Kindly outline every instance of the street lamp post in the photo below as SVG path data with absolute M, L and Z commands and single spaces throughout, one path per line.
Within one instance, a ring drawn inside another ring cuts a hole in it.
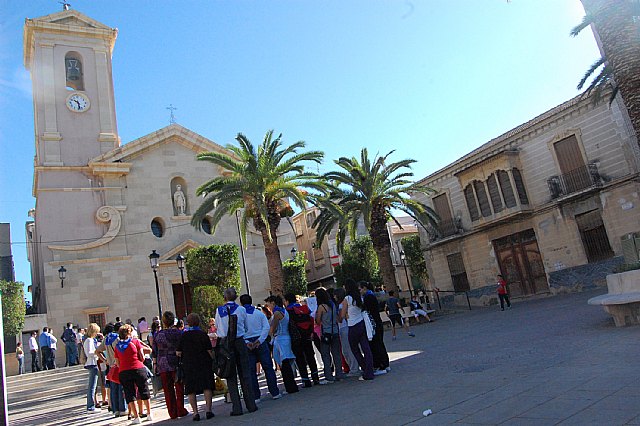
M 162 309 L 160 297 L 159 283 L 158 282 L 157 272 L 159 260 L 160 255 L 156 253 L 156 250 L 152 250 L 152 252 L 149 256 L 150 264 L 154 274 L 156 290 L 157 301 L 159 314 L 159 318 L 162 318 Z
M 410 295 L 410 298 L 413 299 L 413 297 L 412 286 L 410 282 L 406 263 L 405 264 L 406 256 L 404 250 L 400 250 L 400 256 L 403 267 L 405 271 L 406 278 L 409 291 Z
M 185 260 L 185 257 L 180 254 L 179 253 L 176 257 L 176 259 L 177 265 L 180 271 L 183 297 L 185 317 L 188 314 L 186 296 L 185 284 L 184 277 Z
M 58 271 L 60 280 L 61 280 L 61 288 L 65 287 L 64 286 L 64 281 L 66 277 L 66 274 L 67 270 L 63 267 L 65 266 L 61 266 Z

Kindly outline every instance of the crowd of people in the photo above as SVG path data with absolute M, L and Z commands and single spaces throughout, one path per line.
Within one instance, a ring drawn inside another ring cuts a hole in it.
M 302 389 L 338 382 L 349 377 L 356 377 L 365 382 L 390 371 L 389 359 L 383 337 L 384 328 L 380 312 L 383 304 L 392 322 L 394 339 L 396 325 L 405 328 L 409 336 L 413 336 L 399 312 L 400 302 L 391 291 L 381 305 L 381 298 L 370 283 L 349 281 L 345 288 L 331 289 L 319 288 L 307 299 L 291 294 L 269 296 L 262 305 L 256 304 L 248 293 L 238 297 L 235 289 L 229 288 L 224 293 L 224 304 L 216 309 L 214 318 L 209 318 L 205 328 L 201 328 L 201 319 L 195 312 L 186 316 L 186 324 L 169 311 L 163 313 L 162 318 L 154 317 L 149 325 L 143 316 L 135 328 L 129 319 L 123 323 L 118 316 L 102 330 L 93 322 L 85 329 L 79 329 L 69 322 L 60 338 L 65 344 L 67 365 L 83 364 L 88 373 L 86 408 L 89 413 L 98 412 L 100 408 L 108 408 L 115 417 L 128 416 L 132 425 L 154 419 L 149 402 L 151 395 L 149 384 L 154 378 L 163 391 L 169 416 L 173 419 L 189 415 L 184 402 L 187 395 L 194 421 L 213 418 L 212 396 L 222 378 L 226 380 L 226 392 L 232 406 L 231 415 L 236 416 L 257 411 L 262 396 L 258 382 L 260 371 L 264 373 L 268 394 L 273 400 L 300 390 L 295 377 L 300 376 Z M 33 371 L 40 370 L 38 359 L 42 359 L 42 368 L 55 368 L 56 339 L 46 327 L 39 336 L 34 332 L 29 342 Z M 415 316 L 422 315 L 431 321 L 417 300 L 413 299 L 410 304 Z M 204 413 L 199 413 L 197 395 L 204 395 Z M 314 348 L 319 352 L 323 367 L 321 378 Z M 278 370 L 285 389 L 278 388 Z M 99 400 L 98 383 L 103 397 Z

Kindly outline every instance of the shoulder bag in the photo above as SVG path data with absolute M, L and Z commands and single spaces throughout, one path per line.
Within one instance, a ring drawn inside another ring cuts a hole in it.
M 235 355 L 233 349 L 233 344 L 236 338 L 237 332 L 237 316 L 231 314 L 229 307 L 226 306 L 228 317 L 228 329 L 226 338 L 222 339 L 222 342 L 218 342 L 215 349 L 215 356 L 213 362 L 214 373 L 219 377 L 224 378 L 228 378 L 235 374 L 234 363 L 235 365 Z

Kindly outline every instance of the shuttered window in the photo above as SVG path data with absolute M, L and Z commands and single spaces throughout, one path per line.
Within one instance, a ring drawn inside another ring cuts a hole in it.
M 476 202 L 472 185 L 470 183 L 464 190 L 464 194 L 468 210 L 472 221 L 477 221 L 480 217 L 479 211 Z
M 507 208 L 515 207 L 517 204 L 516 200 L 510 180 L 509 175 L 506 171 L 502 170 L 498 170 L 497 173 L 499 183 L 501 188 L 504 201 Z
M 576 215 L 575 218 L 581 237 L 587 258 L 589 263 L 611 258 L 614 254 L 609 243 L 608 236 L 599 210 L 594 210 L 580 215 Z
M 447 256 L 447 260 L 453 285 L 455 291 L 462 292 L 470 290 L 469 284 L 461 253 L 454 253 Z
M 496 179 L 495 175 L 491 174 L 486 182 L 494 212 L 497 213 L 503 210 L 503 206 Z
M 485 190 L 484 183 L 480 181 L 474 181 L 473 184 L 479 204 L 481 213 L 483 217 L 488 217 L 492 215 L 491 207 L 490 206 L 488 197 Z
M 518 168 L 513 168 L 512 171 L 514 181 L 520 202 L 522 204 L 529 204 L 529 202 L 526 191 L 522 176 Z
M 438 215 L 441 221 L 450 221 L 452 218 L 448 200 L 446 192 L 433 198 L 434 209 Z

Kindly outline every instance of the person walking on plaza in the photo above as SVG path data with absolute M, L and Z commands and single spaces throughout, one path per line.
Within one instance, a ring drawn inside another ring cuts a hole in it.
M 198 411 L 197 398 L 197 394 L 204 394 L 205 402 L 205 415 L 207 419 L 214 417 L 212 409 L 212 403 L 213 391 L 215 388 L 215 379 L 212 367 L 213 351 L 209 337 L 200 327 L 200 319 L 197 314 L 191 313 L 187 317 L 188 330 L 183 331 L 176 350 L 176 355 L 180 357 L 184 375 L 184 391 L 187 395 L 193 412 L 193 421 L 200 421 L 200 415 Z M 176 331 L 180 332 L 180 330 L 176 328 Z
M 420 316 L 422 316 L 426 318 L 427 322 L 433 322 L 429 316 L 426 311 L 420 303 L 417 295 L 414 295 L 410 303 L 411 310 L 413 311 L 415 319 L 419 322 L 420 322 Z
M 273 347 L 273 359 L 279 367 L 286 392 L 290 394 L 298 392 L 298 387 L 295 380 L 293 368 L 293 364 L 295 357 L 291 347 L 291 339 L 289 331 L 289 315 L 285 308 L 281 296 L 270 296 L 264 301 L 272 312 L 272 316 L 269 333 Z
M 238 375 L 239 377 L 245 404 L 247 411 L 251 413 L 258 409 L 255 402 L 250 374 L 248 351 L 244 339 L 245 334 L 247 330 L 247 314 L 245 308 L 235 303 L 237 296 L 235 288 L 227 288 L 224 293 L 225 304 L 216 310 L 215 322 L 217 326 L 217 332 L 219 339 L 223 339 L 218 344 L 222 344 L 226 338 L 229 347 L 233 351 L 235 363 L 230 376 L 227 380 L 229 391 L 233 406 L 231 416 L 238 416 L 243 414 L 240 396 L 238 389 Z M 235 317 L 235 321 L 230 321 L 230 317 Z M 235 322 L 236 327 L 229 327 Z
M 29 340 L 29 348 L 31 355 L 31 371 L 33 372 L 40 371 L 39 360 L 39 356 L 38 336 L 36 331 L 33 331 Z
M 360 377 L 361 373 L 359 370 L 358 362 L 351 350 L 348 337 L 348 325 L 347 320 L 339 317 L 338 321 L 342 356 L 348 368 L 348 372 L 347 377 Z M 339 308 L 346 295 L 344 288 L 338 288 L 334 290 L 335 302 Z
M 501 309 L 504 312 L 504 303 L 506 302 L 508 310 L 511 306 L 507 289 L 507 284 L 502 275 L 498 273 L 497 278 L 497 291 L 500 303 Z
M 409 322 L 403 320 L 401 312 L 402 307 L 398 298 L 395 297 L 395 291 L 389 291 L 389 297 L 387 301 L 385 309 L 391 322 L 392 326 L 392 340 L 396 340 L 396 330 L 395 328 L 396 324 L 402 328 L 403 326 L 409 337 L 415 337 L 415 334 L 411 332 L 409 326 Z
M 373 339 L 369 342 L 373 358 L 374 375 L 379 375 L 386 374 L 390 368 L 389 357 L 384 342 L 384 326 L 379 312 L 380 308 L 377 298 L 372 290 L 373 286 L 368 282 L 362 280 L 359 284 L 359 289 L 363 299 L 363 309 L 368 312 L 375 325 L 375 331 Z
M 114 352 L 115 350 L 115 344 L 119 341 L 118 334 L 118 330 L 114 324 L 110 323 L 105 326 L 105 336 L 103 340 L 96 349 L 96 353 L 104 355 L 108 368 L 108 374 L 110 377 L 109 371 L 114 368 L 117 369 Z M 119 417 L 125 414 L 125 406 L 123 390 L 118 377 L 109 380 L 109 402 L 115 417 Z
M 18 362 L 18 375 L 24 374 L 24 351 L 22 347 L 22 342 L 18 342 L 16 348 L 16 358 Z
M 152 415 L 149 402 L 150 394 L 147 383 L 147 369 L 143 363 L 145 353 L 150 352 L 150 348 L 143 344 L 140 340 L 132 338 L 133 328 L 130 324 L 126 324 L 119 328 L 119 340 L 116 345 L 116 349 L 114 353 L 119 370 L 119 378 L 125 393 L 125 398 L 132 416 L 132 420 L 131 424 L 141 424 L 140 415 L 136 407 L 136 389 L 145 406 L 147 413 L 147 420 L 152 421 Z M 87 338 L 85 342 L 89 339 L 89 329 L 87 329 Z
M 297 341 L 292 341 L 292 350 L 296 357 L 296 363 L 305 389 L 313 386 L 308 374 L 307 365 L 311 371 L 311 378 L 316 385 L 329 383 L 325 381 L 320 381 L 315 355 L 312 338 L 314 326 L 314 322 L 307 305 L 300 305 L 296 300 L 296 296 L 292 293 L 288 293 L 283 297 L 286 304 L 286 309 L 289 315 L 289 319 L 297 328 L 300 334 L 301 339 Z
M 315 315 L 315 323 L 321 326 L 320 335 L 320 349 L 324 370 L 325 381 L 332 382 L 338 381 L 346 377 L 342 370 L 342 364 L 338 320 L 338 312 L 336 304 L 331 299 L 326 289 L 319 287 L 315 292 L 318 305 Z
M 267 338 L 269 334 L 270 326 L 266 316 L 263 312 L 252 305 L 253 301 L 250 295 L 245 294 L 240 297 L 240 304 L 245 308 L 246 314 L 246 332 L 244 338 L 248 351 L 248 362 L 253 393 L 256 402 L 259 402 L 261 394 L 257 377 L 257 363 L 259 362 L 264 371 L 268 389 L 273 399 L 277 399 L 281 398 L 280 392 L 278 388 L 276 375 L 274 370 L 269 347 L 267 342 Z
M 176 380 L 176 371 L 179 361 L 176 352 L 181 339 L 182 333 L 174 327 L 175 316 L 173 312 L 169 311 L 164 311 L 162 318 L 162 329 L 156 332 L 153 341 L 154 374 L 159 374 L 161 379 L 167 408 L 170 418 L 174 419 L 180 417 L 186 416 L 188 412 L 184 407 L 184 385 Z
M 66 361 L 65 366 L 73 366 L 78 364 L 78 348 L 76 342 L 76 335 L 73 329 L 73 324 L 70 322 L 68 322 L 64 331 L 60 339 L 65 343 Z
M 48 366 L 49 369 L 55 369 L 56 367 L 56 360 L 57 342 L 57 338 L 53 335 L 53 331 L 52 328 L 48 328 L 48 331 L 47 331 L 49 339 L 50 345 L 49 363 Z
M 95 323 L 90 323 L 87 329 L 87 335 L 83 345 L 87 359 L 85 363 L 84 368 L 88 370 L 88 383 L 86 399 L 86 407 L 88 412 L 93 413 L 100 407 L 96 400 L 96 391 L 99 373 L 97 364 L 98 358 L 96 351 L 97 345 L 96 337 L 100 330 L 100 327 Z
M 49 333 L 48 332 L 48 327 L 43 327 L 42 332 L 38 338 L 38 342 L 41 354 L 41 364 L 43 370 L 49 370 L 50 357 L 51 353 Z
M 351 350 L 356 358 L 362 371 L 362 375 L 359 380 L 373 380 L 374 378 L 372 354 L 367 336 L 362 310 L 363 310 L 363 304 L 357 284 L 352 280 L 348 280 L 346 287 L 346 291 L 347 295 L 342 302 L 339 317 L 347 320 L 349 329 L 348 336 Z

